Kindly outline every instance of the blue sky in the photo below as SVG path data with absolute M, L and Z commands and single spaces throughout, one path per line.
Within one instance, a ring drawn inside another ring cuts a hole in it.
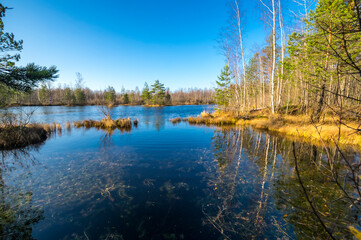
M 20 64 L 32 62 L 45 66 L 56 65 L 60 71 L 60 78 L 52 85 L 65 84 L 74 84 L 76 72 L 80 72 L 84 77 L 85 85 L 95 90 L 104 89 L 108 86 L 113 86 L 118 92 L 123 85 L 126 89 L 133 89 L 137 86 L 141 89 L 146 81 L 151 83 L 158 79 L 172 90 L 191 87 L 206 88 L 214 87 L 214 83 L 224 64 L 224 59 L 216 48 L 216 40 L 220 30 L 227 22 L 229 9 L 226 0 L 117 0 L 94 1 L 90 0 L 5 0 L 3 4 L 14 9 L 8 11 L 4 19 L 6 31 L 14 33 L 17 39 L 24 39 L 24 49 L 21 54 L 22 58 Z M 243 7 L 247 16 L 247 25 L 245 29 L 245 36 L 247 40 L 247 49 L 251 49 L 255 45 L 261 45 L 264 40 L 264 28 L 255 12 L 255 0 L 242 1 Z M 251 50 L 246 53 L 251 56 Z

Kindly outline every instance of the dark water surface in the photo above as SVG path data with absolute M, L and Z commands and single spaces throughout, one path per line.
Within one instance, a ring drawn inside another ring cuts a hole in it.
M 178 106 L 162 108 L 122 107 L 113 108 L 112 117 L 128 117 L 139 120 L 139 126 L 127 134 L 117 130 L 111 133 L 93 129 L 66 129 L 50 138 L 43 145 L 22 150 L 2 152 L 0 179 L 0 239 L 111 239 L 304 239 L 313 236 L 324 237 L 321 226 L 307 209 L 307 204 L 295 176 L 292 143 L 287 139 L 255 131 L 249 128 L 234 128 L 224 129 L 202 126 L 191 126 L 185 122 L 173 125 L 168 118 L 194 116 L 213 106 Z M 344 238 L 352 238 L 348 230 L 342 224 L 357 223 L 358 216 L 346 202 L 337 200 L 338 189 L 317 172 L 311 161 L 322 167 L 325 161 L 325 151 L 306 144 L 297 144 L 304 180 L 309 188 L 315 193 L 314 200 L 320 208 L 331 203 L 328 220 L 337 219 L 340 223 L 333 227 Z M 57 122 L 62 124 L 78 120 L 102 118 L 98 108 L 91 107 L 41 107 L 34 112 L 33 120 L 39 122 Z M 350 149 L 345 154 L 356 162 L 360 161 L 358 153 Z M 22 108 L 28 111 L 32 108 Z

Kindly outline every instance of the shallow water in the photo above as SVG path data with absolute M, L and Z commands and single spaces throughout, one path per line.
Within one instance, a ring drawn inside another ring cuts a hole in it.
M 192 126 L 184 122 L 175 125 L 169 122 L 169 118 L 194 116 L 206 109 L 211 110 L 213 106 L 178 106 L 159 108 L 129 107 L 117 107 L 112 110 L 112 117 L 128 117 L 139 120 L 139 126 L 124 134 L 118 130 L 111 133 L 93 129 L 64 129 L 61 133 L 55 134 L 42 145 L 22 150 L 2 152 L 0 179 L 0 221 L 0 238 L 10 239 L 127 239 L 302 239 L 314 236 L 321 238 L 326 236 L 321 226 L 310 212 L 295 173 L 292 143 L 286 139 L 245 128 L 232 128 L 224 129 L 202 126 Z M 316 171 L 312 163 L 322 167 L 327 162 L 325 150 L 297 142 L 296 146 L 303 178 L 321 213 L 328 211 L 327 221 L 338 220 L 340 226 L 332 226 L 342 238 L 352 238 L 346 227 L 350 224 L 357 226 L 358 214 L 350 208 L 347 202 L 338 200 L 339 189 L 330 183 L 329 179 Z M 38 107 L 32 117 L 33 121 L 48 123 L 53 122 L 62 123 L 90 119 L 98 119 L 102 117 L 97 107 Z M 359 162 L 359 152 L 349 149 L 344 154 L 355 162 Z M 325 205 L 333 211 L 320 209 Z M 32 108 L 21 108 L 29 112 Z

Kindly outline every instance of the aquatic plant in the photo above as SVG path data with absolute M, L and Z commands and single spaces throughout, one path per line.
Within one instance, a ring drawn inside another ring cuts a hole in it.
M 36 125 L 34 124 L 29 126 L 15 126 L 9 127 L 3 128 L 5 127 L 0 127 L 0 150 L 9 149 L 21 148 L 33 144 L 41 143 L 47 139 L 47 133 L 41 125 Z
M 78 121 L 74 122 L 73 125 L 78 128 L 83 127 L 87 128 L 91 128 L 93 127 L 99 129 L 106 129 L 110 130 L 115 129 L 126 129 L 130 130 L 132 127 L 132 122 L 130 118 L 123 118 L 125 119 L 120 118 L 116 120 L 114 120 L 109 117 L 110 118 L 105 118 L 99 121 L 92 120 L 88 120 Z M 134 125 L 137 125 L 138 123 L 139 122 L 135 121 Z
M 173 123 L 174 124 L 175 124 L 179 123 L 183 120 L 179 117 L 171 119 L 168 120 Z
M 232 113 L 225 112 L 221 112 L 217 111 L 212 114 L 208 112 L 203 111 L 200 116 L 194 117 L 189 117 L 187 121 L 191 124 L 195 124 L 214 125 L 220 126 L 227 125 L 235 125 L 237 121 L 237 120 Z
M 42 142 L 47 139 L 47 132 L 41 124 L 30 124 L 30 119 L 33 112 L 28 113 L 22 112 L 17 113 L 6 111 L 0 116 L 0 150 L 8 149 L 13 149 L 25 147 L 32 144 L 37 144 Z
M 140 120 L 136 119 L 133 121 L 133 124 L 136 128 L 138 125 L 139 121 Z

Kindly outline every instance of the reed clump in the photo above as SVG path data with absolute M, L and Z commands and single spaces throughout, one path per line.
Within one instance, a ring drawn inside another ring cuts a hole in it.
M 39 124 L 35 124 L 40 126 L 48 133 L 46 134 L 50 135 L 57 132 L 57 131 L 60 132 L 62 131 L 62 126 L 58 123 L 49 123 L 51 124 L 45 123 L 41 123 Z
M 70 122 L 66 122 L 65 124 L 65 128 L 69 131 L 71 130 L 71 123 Z
M 179 117 L 171 119 L 168 120 L 173 123 L 174 124 L 175 124 L 179 123 L 183 120 Z
M 88 120 L 78 121 L 73 123 L 75 127 L 79 128 L 82 127 L 89 128 L 106 129 L 126 129 L 130 130 L 132 127 L 132 122 L 130 118 L 123 118 L 125 119 L 120 118 L 116 120 L 114 120 L 109 117 L 108 117 L 98 121 L 92 120 Z M 135 120 L 134 125 L 138 125 L 138 124 L 137 120 L 136 122 Z
M 137 120 L 136 118 L 133 122 L 133 124 L 136 128 L 138 126 L 139 122 L 138 118 Z
M 18 148 L 22 148 L 33 144 L 37 144 L 41 143 L 47 139 L 47 133 L 45 129 L 39 124 L 30 124 L 25 126 L 23 125 L 6 127 L 0 126 L 0 150 L 9 150 Z
M 204 111 L 198 116 L 196 117 L 190 117 L 185 121 L 187 121 L 191 124 L 198 124 L 211 125 L 224 126 L 231 125 L 235 125 L 237 121 L 237 118 L 230 112 L 226 112 L 216 111 L 213 113 L 211 113 Z

